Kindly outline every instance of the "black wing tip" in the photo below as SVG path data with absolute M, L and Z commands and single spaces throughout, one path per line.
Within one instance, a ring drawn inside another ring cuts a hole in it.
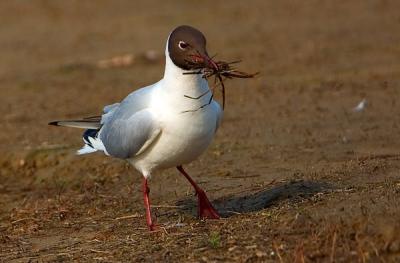
M 49 122 L 48 125 L 56 126 L 60 126 L 58 125 L 59 121 L 51 121 L 53 122 Z

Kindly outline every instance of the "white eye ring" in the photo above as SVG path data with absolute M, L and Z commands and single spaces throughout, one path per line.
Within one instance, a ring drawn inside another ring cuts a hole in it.
M 178 45 L 181 50 L 185 50 L 189 45 L 185 42 L 183 41 L 179 41 Z

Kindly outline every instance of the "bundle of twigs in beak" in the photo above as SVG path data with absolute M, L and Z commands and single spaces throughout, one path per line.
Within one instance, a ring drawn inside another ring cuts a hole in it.
M 221 86 L 222 100 L 223 100 L 222 105 L 224 110 L 225 104 L 225 88 L 224 81 L 225 79 L 240 78 L 252 78 L 259 73 L 250 74 L 245 72 L 239 71 L 232 66 L 233 65 L 238 63 L 242 61 L 227 62 L 221 61 L 214 61 L 213 59 L 215 57 L 203 59 L 202 63 L 196 62 L 187 62 L 191 64 L 193 71 L 187 72 L 183 74 L 202 74 L 204 78 L 208 79 L 214 76 L 214 87 L 212 87 L 212 95 L 208 104 L 211 103 L 214 93 L 214 89 L 219 86 Z M 201 97 L 192 99 L 197 99 Z

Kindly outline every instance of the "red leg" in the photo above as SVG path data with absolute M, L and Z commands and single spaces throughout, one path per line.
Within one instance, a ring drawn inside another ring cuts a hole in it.
M 200 218 L 215 219 L 219 219 L 220 217 L 218 213 L 213 207 L 211 203 L 207 197 L 206 194 L 193 180 L 185 171 L 182 166 L 177 166 L 177 168 L 186 178 L 191 184 L 194 188 L 198 197 L 198 217 Z
M 148 227 L 150 231 L 154 231 L 155 230 L 155 226 L 153 223 L 151 215 L 150 205 L 149 194 L 150 190 L 147 184 L 147 180 L 145 177 L 143 180 L 143 189 L 142 187 L 143 192 L 145 209 L 146 209 L 146 219 Z

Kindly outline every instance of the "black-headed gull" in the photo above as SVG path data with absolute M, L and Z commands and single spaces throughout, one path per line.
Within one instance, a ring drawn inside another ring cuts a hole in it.
M 200 31 L 190 26 L 179 26 L 172 31 L 168 37 L 165 54 L 166 58 L 165 72 L 163 78 L 155 84 L 139 89 L 133 92 L 120 102 L 104 107 L 102 116 L 86 118 L 81 120 L 55 121 L 48 124 L 54 125 L 74 127 L 87 129 L 83 135 L 84 145 L 77 154 L 85 154 L 98 151 L 102 151 L 107 155 L 127 160 L 131 164 L 144 176 L 143 183 L 143 190 L 147 224 L 150 230 L 154 230 L 154 224 L 151 216 L 149 195 L 148 179 L 154 170 L 176 167 L 187 179 L 195 189 L 198 199 L 198 217 L 203 218 L 219 219 L 219 215 L 208 199 L 205 193 L 192 179 L 185 171 L 182 166 L 193 161 L 204 152 L 211 142 L 222 118 L 222 111 L 220 105 L 212 99 L 207 80 L 200 74 L 183 74 L 190 72 L 196 64 L 203 63 L 212 68 L 216 66 L 206 51 L 206 39 Z

